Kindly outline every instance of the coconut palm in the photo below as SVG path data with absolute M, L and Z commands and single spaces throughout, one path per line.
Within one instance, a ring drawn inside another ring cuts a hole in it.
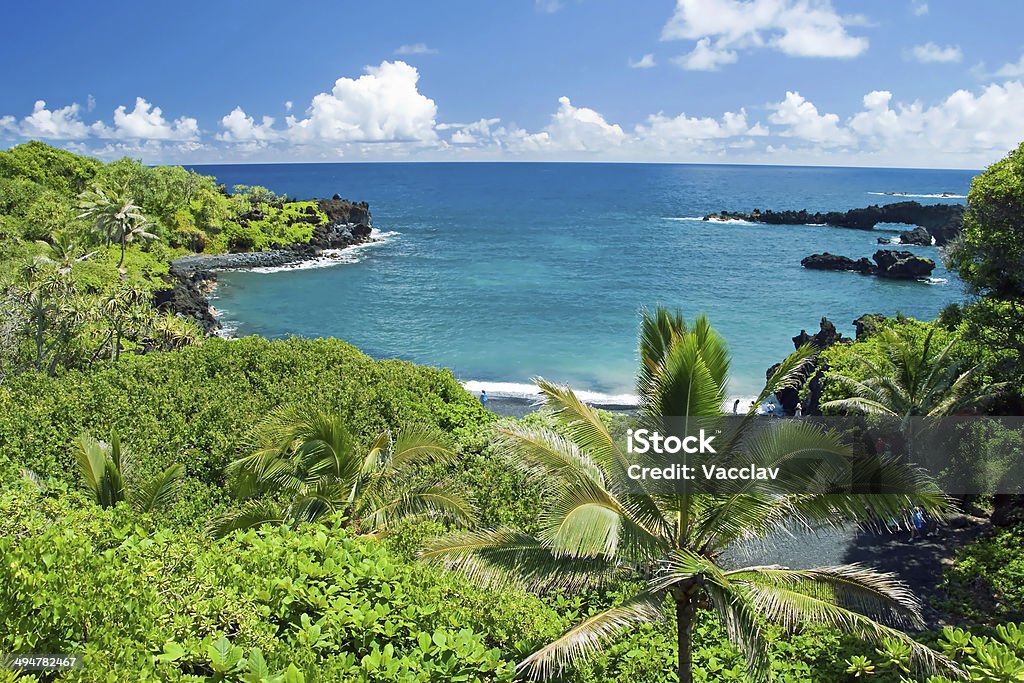
M 438 517 L 469 524 L 476 520 L 473 504 L 440 481 L 421 481 L 417 471 L 426 465 L 451 463 L 455 456 L 435 432 L 425 429 L 405 429 L 396 437 L 385 429 L 364 452 L 339 415 L 306 406 L 281 408 L 270 414 L 257 430 L 257 449 L 250 455 L 234 460 L 227 469 L 235 495 L 247 500 L 239 511 L 224 515 L 211 524 L 210 530 L 215 536 L 268 523 L 312 522 L 338 512 L 357 533 L 382 535 L 403 521 L 425 517 Z
M 934 341 L 935 329 L 928 332 L 923 344 L 918 343 L 907 328 L 884 329 L 878 334 L 885 355 L 882 361 L 876 362 L 862 355 L 856 358 L 866 379 L 860 380 L 838 373 L 828 373 L 827 380 L 838 384 L 850 394 L 847 398 L 825 402 L 821 406 L 821 410 L 877 414 L 904 419 L 913 416 L 944 417 L 979 406 L 1003 389 L 1006 384 L 985 384 L 978 381 L 979 365 L 964 369 L 964 364 L 953 357 L 955 340 L 939 348 Z
M 136 483 L 131 454 L 127 449 L 123 448 L 117 433 L 113 432 L 109 443 L 100 441 L 84 433 L 74 442 L 74 451 L 84 488 L 101 507 L 111 507 L 126 500 L 136 512 L 151 512 L 169 503 L 176 495 L 184 475 L 184 466 L 176 463 L 146 481 Z
M 811 530 L 893 514 L 911 503 L 939 513 L 946 500 L 916 472 L 888 461 L 879 464 L 893 493 L 836 495 L 820 483 L 808 479 L 806 492 L 788 494 L 749 482 L 717 492 L 703 492 L 681 486 L 667 491 L 628 477 L 628 465 L 636 460 L 610 434 L 600 416 L 569 389 L 540 379 L 536 381 L 559 430 L 514 423 L 499 427 L 495 444 L 547 487 L 536 537 L 510 528 L 459 533 L 434 542 L 421 553 L 424 558 L 454 567 L 485 583 L 517 585 L 536 590 L 585 590 L 628 578 L 644 586 L 624 602 L 592 616 L 520 662 L 519 673 L 534 680 L 556 677 L 638 623 L 663 620 L 667 601 L 676 620 L 679 682 L 692 682 L 691 637 L 697 607 L 712 607 L 723 621 L 730 639 L 746 654 L 751 673 L 762 674 L 768 669 L 764 626 L 777 623 L 790 632 L 808 624 L 825 624 L 876 642 L 894 638 L 910 646 L 916 666 L 930 670 L 948 662 L 898 629 L 922 626 L 920 606 L 908 589 L 891 576 L 853 564 L 794 571 L 781 566 L 726 567 L 722 552 L 737 543 L 795 529 Z M 725 343 L 702 316 L 690 327 L 679 313 L 660 309 L 644 314 L 640 339 L 639 420 L 643 426 L 666 428 L 662 416 L 680 416 L 687 430 L 723 414 L 730 359 Z M 839 437 L 805 421 L 757 419 L 754 406 L 717 445 L 717 459 L 780 466 L 811 453 L 827 461 L 851 456 Z M 807 345 L 780 364 L 757 399 L 755 406 L 802 375 L 815 352 Z
M 120 246 L 120 259 L 117 266 L 120 270 L 123 266 L 127 245 L 138 239 L 157 239 L 156 235 L 148 232 L 149 220 L 142 214 L 142 210 L 127 193 L 127 187 L 118 193 L 97 186 L 82 193 L 79 197 L 80 218 L 91 220 L 95 231 L 108 247 L 116 241 Z

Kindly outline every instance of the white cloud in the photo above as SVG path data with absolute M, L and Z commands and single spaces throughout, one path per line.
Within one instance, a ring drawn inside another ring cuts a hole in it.
M 469 123 L 443 123 L 436 126 L 436 130 L 454 130 L 449 139 L 452 144 L 465 145 L 482 143 L 490 140 L 494 134 L 492 129 L 500 123 L 500 118 L 482 118 L 475 122 Z
M 735 51 L 721 49 L 716 47 L 712 47 L 710 38 L 702 38 L 697 43 L 693 51 L 688 54 L 673 59 L 674 63 L 686 70 L 703 71 L 717 71 L 720 65 L 735 63 L 739 57 Z
M 648 69 L 656 66 L 656 62 L 653 54 L 647 53 L 642 56 L 640 60 L 628 60 L 627 64 L 630 68 L 641 69 Z
M 95 109 L 96 103 L 94 96 L 90 93 L 87 97 L 87 104 L 86 108 L 87 112 L 91 112 Z
M 957 63 L 963 60 L 963 53 L 959 46 L 953 45 L 942 47 L 933 42 L 927 42 L 927 43 L 915 46 L 905 53 L 906 59 L 912 59 L 921 63 Z
M 991 160 L 1019 144 L 1024 134 L 1020 121 L 1024 120 L 1024 85 L 1018 81 L 1010 81 L 1003 84 L 990 84 L 977 93 L 960 89 L 935 105 L 927 106 L 918 101 L 891 106 L 892 95 L 884 91 L 872 93 L 865 97 L 865 110 L 852 117 L 849 126 L 861 139 L 862 147 L 920 158 L 928 155 L 957 157 L 962 156 Z
M 803 57 L 851 58 L 862 54 L 868 47 L 868 39 L 848 34 L 847 27 L 867 23 L 862 16 L 845 17 L 838 14 L 829 0 L 677 0 L 675 12 L 664 27 L 662 33 L 662 40 L 690 40 L 705 41 L 704 49 L 726 54 L 730 49 L 772 48 L 791 56 Z
M 134 108 L 130 113 L 123 104 L 114 111 L 114 125 L 112 129 L 102 122 L 94 123 L 91 128 L 96 135 L 107 138 L 179 141 L 196 140 L 199 136 L 199 129 L 197 119 L 190 117 L 181 117 L 170 123 L 166 120 L 160 107 L 156 107 L 141 97 L 137 97 Z
M 846 145 L 852 143 L 852 135 L 840 126 L 840 117 L 834 113 L 820 114 L 816 106 L 796 92 L 788 91 L 784 100 L 774 105 L 774 110 L 768 120 L 774 124 L 785 126 L 781 134 L 786 137 L 795 137 L 827 147 Z
M 769 133 L 760 123 L 748 127 L 746 110 L 741 109 L 739 113 L 727 112 L 719 119 L 708 117 L 687 117 L 684 113 L 672 118 L 660 113 L 648 116 L 646 123 L 636 126 L 637 138 L 669 143 L 673 142 L 717 139 L 744 136 L 763 136 Z
M 236 107 L 232 112 L 221 119 L 220 123 L 224 131 L 215 137 L 219 140 L 229 142 L 268 142 L 279 138 L 279 132 L 273 129 L 274 119 L 268 116 L 263 116 L 261 123 L 256 124 L 253 117 L 247 115 L 240 107 Z
M 48 139 L 67 140 L 83 139 L 89 135 L 89 128 L 79 117 L 80 105 L 76 103 L 57 109 L 51 110 L 47 109 L 45 100 L 37 100 L 34 105 L 32 113 L 22 119 L 19 132 L 22 136 Z
M 535 5 L 538 10 L 545 13 L 553 13 L 559 11 L 563 6 L 562 0 L 535 0 Z
M 551 122 L 533 143 L 551 146 L 559 150 L 596 152 L 620 145 L 625 139 L 625 134 L 619 124 L 609 124 L 602 115 L 593 109 L 574 106 L 567 95 L 559 98 L 559 108 L 553 116 Z
M 290 112 L 292 110 L 293 106 L 293 102 L 290 100 L 284 102 L 284 107 L 286 112 Z
M 317 141 L 350 142 L 413 141 L 431 143 L 438 139 L 434 127 L 437 108 L 433 100 L 421 94 L 417 87 L 419 73 L 416 68 L 402 61 L 384 61 L 379 66 L 366 68 L 366 73 L 357 79 L 339 78 L 330 93 L 320 93 L 313 98 L 305 119 L 287 116 L 288 138 L 295 143 L 308 143 Z
M 927 15 L 929 12 L 929 7 L 927 3 L 922 0 L 913 0 L 911 4 L 911 11 L 914 15 L 919 17 Z
M 397 48 L 394 52 L 397 55 L 418 55 L 437 54 L 438 50 L 430 47 L 426 44 L 421 42 L 420 43 L 410 44 L 404 44 Z
M 1005 64 L 994 73 L 995 77 L 1016 78 L 1024 77 L 1024 53 L 1016 63 L 1012 62 Z

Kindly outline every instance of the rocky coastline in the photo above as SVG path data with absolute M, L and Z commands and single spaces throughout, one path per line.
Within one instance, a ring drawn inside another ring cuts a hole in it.
M 932 259 L 918 256 L 908 251 L 888 250 L 877 250 L 873 256 L 874 264 L 866 258 L 854 260 L 848 257 L 829 253 L 812 254 L 801 261 L 801 265 L 805 268 L 819 270 L 846 271 L 892 279 L 913 280 L 928 280 L 936 265 Z
M 312 238 L 309 243 L 278 245 L 271 249 L 257 252 L 234 252 L 218 254 L 195 254 L 181 257 L 171 261 L 167 280 L 168 288 L 158 291 L 154 297 L 154 307 L 194 320 L 207 335 L 215 334 L 221 327 L 216 311 L 208 300 L 216 286 L 218 270 L 284 267 L 327 257 L 328 253 L 374 241 L 372 216 L 367 202 L 352 202 L 335 195 L 330 199 L 316 199 L 319 208 L 327 217 L 327 221 L 314 226 Z M 263 217 L 255 214 L 247 217 L 254 221 Z
M 811 213 L 806 210 L 762 211 L 755 209 L 749 213 L 723 211 L 702 217 L 706 221 L 724 221 L 737 220 L 776 225 L 819 225 L 872 231 L 878 223 L 908 224 L 922 228 L 929 236 L 928 244 L 944 245 L 961 233 L 965 206 L 958 204 L 923 205 L 915 201 L 906 201 L 885 205 L 874 205 L 842 212 L 819 212 Z

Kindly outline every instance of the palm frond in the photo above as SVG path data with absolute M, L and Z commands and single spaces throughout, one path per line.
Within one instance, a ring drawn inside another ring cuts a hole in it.
M 132 507 L 139 512 L 151 512 L 168 504 L 173 500 L 180 488 L 185 471 L 184 466 L 180 464 L 173 464 L 141 485 L 131 489 L 129 497 Z
M 565 670 L 575 667 L 621 633 L 640 624 L 660 621 L 663 617 L 661 609 L 663 599 L 660 595 L 643 592 L 619 605 L 592 616 L 523 660 L 516 669 L 531 680 L 549 680 L 562 675 Z
M 265 500 L 251 500 L 245 502 L 240 509 L 225 513 L 213 519 L 206 527 L 207 533 L 215 538 L 221 538 L 235 531 L 255 528 L 268 524 L 282 524 L 286 519 L 285 513 L 276 502 Z
M 508 527 L 494 530 L 467 531 L 436 539 L 420 552 L 420 558 L 461 572 L 476 582 L 491 587 L 515 586 L 532 590 L 546 590 L 555 589 L 578 590 L 606 584 L 619 574 L 620 567 L 601 558 L 556 557 L 542 541 L 523 532 Z
M 766 577 L 761 570 L 743 575 L 733 575 L 730 580 L 746 591 L 753 606 L 766 620 L 780 625 L 791 633 L 809 624 L 816 624 L 828 626 L 875 644 L 880 644 L 889 639 L 897 640 L 909 647 L 914 668 L 921 673 L 949 672 L 958 676 L 962 673 L 956 665 L 947 658 L 914 640 L 900 630 L 880 623 L 854 610 L 835 604 L 828 595 L 815 594 L 817 589 L 804 580 L 790 583 L 778 580 L 778 576 Z M 889 595 L 898 594 L 897 589 L 891 588 L 887 591 L 876 590 L 879 586 L 860 581 L 862 587 L 857 599 L 865 603 L 873 590 L 882 604 Z M 857 582 L 852 571 L 843 576 L 845 596 L 852 595 Z M 893 609 L 910 608 L 908 604 Z

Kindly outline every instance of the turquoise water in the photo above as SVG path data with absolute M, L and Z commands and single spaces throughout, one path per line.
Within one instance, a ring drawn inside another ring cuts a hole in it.
M 227 184 L 258 184 L 296 198 L 334 195 L 368 201 L 383 242 L 351 253 L 342 265 L 301 270 L 221 273 L 216 305 L 235 334 L 334 336 L 347 340 L 375 357 L 395 357 L 452 369 L 459 378 L 513 393 L 538 375 L 604 394 L 632 393 L 638 315 L 642 306 L 675 305 L 691 316 L 704 311 L 728 340 L 734 356 L 731 394 L 749 397 L 760 388 L 766 368 L 792 350 L 791 339 L 802 327 L 814 332 L 822 315 L 831 318 L 842 332 L 853 335 L 852 320 L 865 312 L 933 317 L 948 303 L 964 299 L 962 285 L 939 265 L 933 284 L 888 281 L 854 274 L 804 270 L 799 260 L 816 251 L 868 257 L 877 249 L 877 233 L 822 227 L 708 223 L 693 219 L 718 210 L 784 209 L 839 210 L 904 199 L 875 193 L 966 194 L 973 172 L 956 171 L 723 166 L 597 164 L 290 164 L 195 167 Z M 907 248 L 940 260 L 933 246 Z M 925 203 L 964 199 L 918 198 Z

